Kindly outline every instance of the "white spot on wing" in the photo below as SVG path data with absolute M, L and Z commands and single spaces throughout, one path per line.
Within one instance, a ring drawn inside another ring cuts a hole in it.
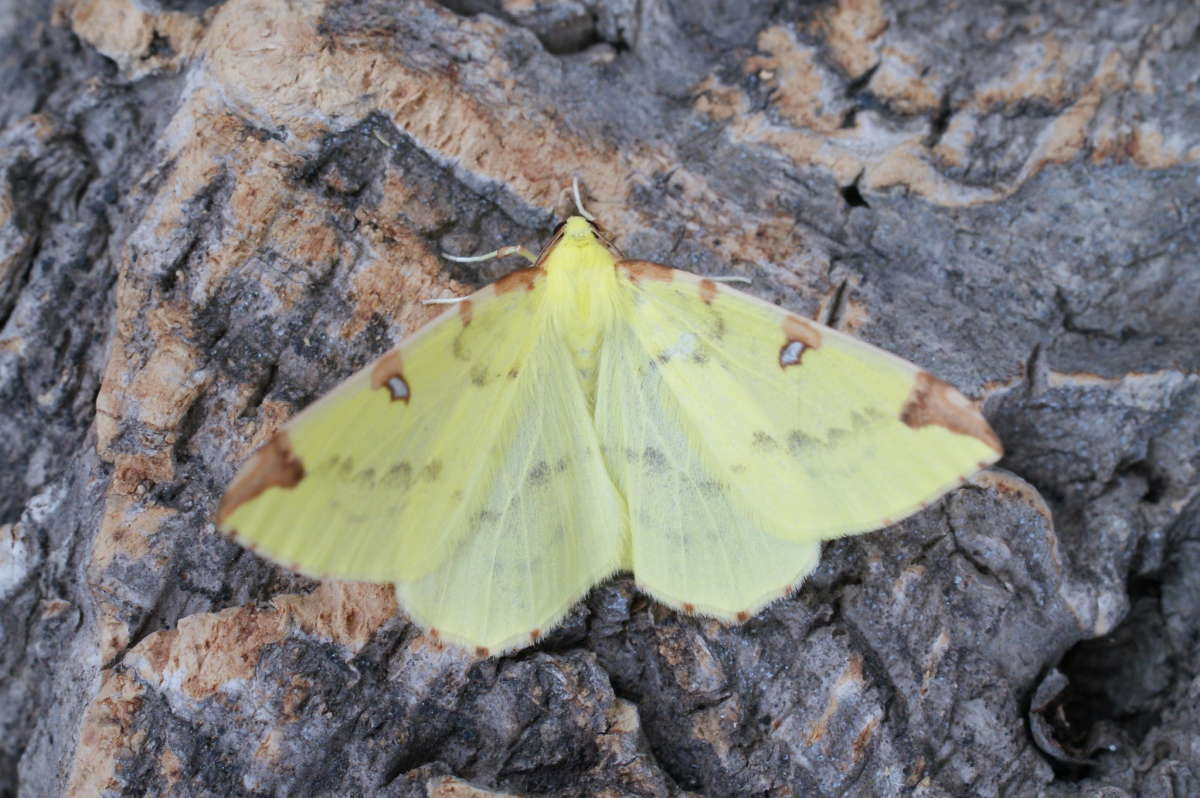
M 802 355 L 806 348 L 802 342 L 794 340 L 788 342 L 781 351 L 780 356 L 780 366 L 785 367 L 800 363 Z
M 674 359 L 678 357 L 687 358 L 691 357 L 697 350 L 698 338 L 694 333 L 686 332 L 680 335 L 676 342 L 662 353 L 664 359 Z
M 407 384 L 403 378 L 398 376 L 392 376 L 387 379 L 385 383 L 390 390 L 393 400 L 407 400 L 409 397 L 409 389 Z

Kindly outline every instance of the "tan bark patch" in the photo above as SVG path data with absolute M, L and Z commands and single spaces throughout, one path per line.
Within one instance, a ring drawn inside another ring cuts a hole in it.
M 852 745 L 853 755 L 853 760 L 856 762 L 860 760 L 865 752 L 867 746 L 880 722 L 879 716 L 874 716 L 869 719 L 856 736 Z
M 929 71 L 927 63 L 917 55 L 896 46 L 884 46 L 882 50 L 879 68 L 872 76 L 868 87 L 872 93 L 887 101 L 892 108 L 903 114 L 918 114 L 936 110 L 940 105 L 943 86 L 936 74 Z
M 810 746 L 821 740 L 828 732 L 828 725 L 835 715 L 844 697 L 851 693 L 860 694 L 865 686 L 861 658 L 857 656 L 852 656 L 845 669 L 831 688 L 827 703 L 821 715 L 809 729 L 805 742 Z
M 235 607 L 216 613 L 204 613 L 183 618 L 174 629 L 155 632 L 129 651 L 126 661 L 135 667 L 143 679 L 160 686 L 177 685 L 183 693 L 195 700 L 207 698 L 232 681 L 252 678 L 259 659 L 266 647 L 284 639 L 293 629 L 338 644 L 356 654 L 381 625 L 397 612 L 394 591 L 390 586 L 331 582 L 322 584 L 310 594 L 278 596 L 268 610 L 252 606 Z
M 817 32 L 823 34 L 834 59 L 851 78 L 862 75 L 878 61 L 877 43 L 890 25 L 879 0 L 838 0 L 834 6 L 823 13 L 816 24 Z
M 799 127 L 826 134 L 836 132 L 842 123 L 842 108 L 847 102 L 833 91 L 838 82 L 828 69 L 820 66 L 815 47 L 799 44 L 790 30 L 779 26 L 767 28 L 760 33 L 757 40 L 758 48 L 770 55 L 753 57 L 744 62 L 743 71 L 759 74 L 760 80 L 774 85 L 776 89 L 771 98 L 773 104 L 786 119 Z
M 497 792 L 476 787 L 466 782 L 451 776 L 439 776 L 427 781 L 425 787 L 428 798 L 517 798 L 513 794 Z
M 135 561 L 149 554 L 149 540 L 167 520 L 176 515 L 176 511 L 160 506 L 146 506 L 132 497 L 118 492 L 111 492 L 106 499 L 100 526 L 93 543 L 91 558 L 88 568 L 90 577 L 97 580 L 113 561 L 121 556 Z
M 144 690 L 130 674 L 105 669 L 101 674 L 100 689 L 84 713 L 70 775 L 64 794 L 74 796 L 98 796 L 121 786 L 116 775 L 116 768 L 120 757 L 133 755 L 136 736 L 133 727 L 134 718 L 141 706 Z
M 1052 514 L 1044 499 L 1035 487 L 1019 477 L 1002 470 L 991 470 L 974 476 L 971 482 L 982 487 L 990 488 L 1001 496 L 1022 501 L 1036 511 L 1049 524 L 1053 523 Z
M 178 62 L 190 57 L 204 32 L 203 20 L 193 15 L 179 12 L 146 13 L 127 0 L 68 0 L 55 9 L 60 24 L 65 19 L 79 36 L 91 42 L 98 51 L 112 59 L 134 79 L 162 70 L 177 68 Z M 156 42 L 168 42 L 168 47 L 156 47 Z
M 714 76 L 708 76 L 698 87 L 694 104 L 696 111 L 716 121 L 723 121 L 746 113 L 748 109 L 745 94 L 738 88 L 726 85 Z
M 341 336 L 350 338 L 362 332 L 376 315 L 411 329 L 424 323 L 442 310 L 413 301 L 413 297 L 428 297 L 444 291 L 445 280 L 441 273 L 442 263 L 428 248 L 424 241 L 403 225 L 377 211 L 360 207 L 354 216 L 361 222 L 362 233 L 371 243 L 371 254 L 378 253 L 371 262 L 359 267 L 352 278 L 354 304 L 352 314 L 341 328 Z

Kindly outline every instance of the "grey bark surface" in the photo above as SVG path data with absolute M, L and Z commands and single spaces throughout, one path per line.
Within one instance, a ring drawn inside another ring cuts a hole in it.
M 1191 3 L 684 2 L 677 0 L 170 2 L 0 2 L 0 795 L 641 795 L 1190 796 L 1200 791 L 1200 11 Z M 434 646 L 381 593 L 322 586 L 262 560 L 214 532 L 211 515 L 235 470 L 262 435 L 427 318 L 416 299 L 484 286 L 511 266 L 446 264 L 435 255 L 546 240 L 576 175 L 625 254 L 700 272 L 751 275 L 753 293 L 863 336 L 978 397 L 1007 450 L 999 466 L 894 528 L 830 543 L 805 587 L 737 628 L 679 615 L 640 595 L 626 575 L 600 585 L 540 646 L 486 662 Z

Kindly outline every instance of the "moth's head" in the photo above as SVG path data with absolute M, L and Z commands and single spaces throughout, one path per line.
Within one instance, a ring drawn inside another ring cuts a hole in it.
M 577 242 L 595 238 L 595 231 L 592 223 L 581 216 L 569 216 L 565 222 L 562 229 L 562 237 L 569 241 Z

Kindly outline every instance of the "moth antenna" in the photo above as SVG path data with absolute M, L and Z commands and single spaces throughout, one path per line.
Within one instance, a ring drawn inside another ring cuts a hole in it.
M 522 246 L 514 245 L 500 248 L 481 255 L 471 256 L 458 256 L 443 252 L 440 254 L 446 259 L 457 262 L 478 262 L 513 255 L 518 255 L 533 263 L 538 259 L 530 250 Z
M 590 222 L 594 222 L 596 218 L 584 208 L 580 192 L 578 177 L 573 177 L 572 182 L 572 188 L 575 205 L 579 215 L 583 218 Z
M 470 298 L 467 296 L 463 296 L 461 297 L 446 297 L 425 299 L 421 300 L 421 304 L 425 305 L 450 304 L 456 304 L 465 301 Z
M 726 283 L 737 283 L 752 284 L 752 278 L 741 275 L 718 275 L 716 276 L 706 276 L 703 278 L 713 282 Z

